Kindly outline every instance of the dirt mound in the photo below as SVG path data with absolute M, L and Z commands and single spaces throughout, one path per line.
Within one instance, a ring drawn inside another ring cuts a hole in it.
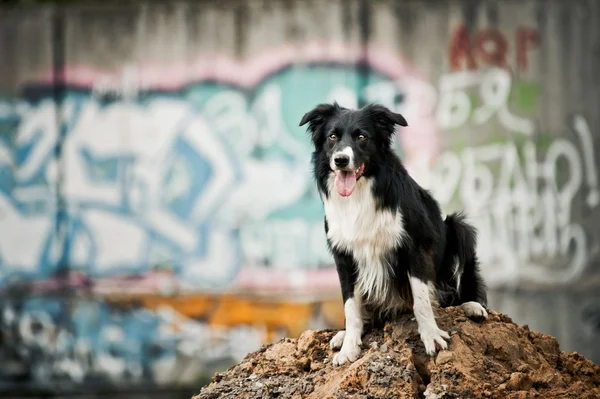
M 475 322 L 467 319 L 460 308 L 439 309 L 438 325 L 450 333 L 451 339 L 448 350 L 440 352 L 435 359 L 428 357 L 418 336 L 416 323 L 408 313 L 394 323 L 387 324 L 384 329 L 371 331 L 363 339 L 364 352 L 357 361 L 349 365 L 334 367 L 331 363 L 333 352 L 328 348 L 335 331 L 306 331 L 297 339 L 284 339 L 247 356 L 240 364 L 223 373 L 215 375 L 211 384 L 203 388 L 194 399 L 239 398 L 312 398 L 316 399 L 333 398 L 426 398 L 431 399 L 454 398 L 471 398 L 526 399 L 530 398 L 559 399 L 571 398 L 584 399 L 600 398 L 600 367 L 576 353 L 568 354 L 560 351 L 558 343 L 553 337 L 530 331 L 527 326 L 516 326 L 508 316 L 492 311 L 487 321 Z

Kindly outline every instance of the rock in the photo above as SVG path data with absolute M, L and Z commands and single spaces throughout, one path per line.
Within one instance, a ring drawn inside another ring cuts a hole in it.
M 312 346 L 316 343 L 318 343 L 318 339 L 316 337 L 318 333 L 318 332 L 312 330 L 308 330 L 304 332 L 303 332 L 299 338 L 298 337 L 297 345 L 298 349 L 302 352 L 307 352 L 310 348 Z
M 329 347 L 329 341 L 337 331 L 306 331 L 297 339 L 284 339 L 247 356 L 240 364 L 223 373 L 217 374 L 210 385 L 204 387 L 194 399 L 225 398 L 260 398 L 275 397 L 283 399 L 360 398 L 464 398 L 519 399 L 600 398 L 600 367 L 576 353 L 567 354 L 561 351 L 555 339 L 514 324 L 508 316 L 492 311 L 487 321 L 475 322 L 464 318 L 464 314 L 460 308 L 438 309 L 438 323 L 441 328 L 452 333 L 448 349 L 441 352 L 433 359 L 426 355 L 417 331 L 417 325 L 410 314 L 401 315 L 395 323 L 388 323 L 384 328 L 368 332 L 362 341 L 368 343 L 357 361 L 337 368 L 330 363 L 334 353 Z
M 453 352 L 449 351 L 442 351 L 437 355 L 436 362 L 439 366 L 440 365 L 450 362 L 453 358 L 454 356 Z
M 527 391 L 533 387 L 533 382 L 531 378 L 526 374 L 520 372 L 516 372 L 511 374 L 508 385 L 512 390 L 517 391 Z

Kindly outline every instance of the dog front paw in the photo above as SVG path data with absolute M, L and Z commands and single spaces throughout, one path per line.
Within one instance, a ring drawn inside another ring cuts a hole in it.
M 339 349 L 342 347 L 346 333 L 345 330 L 340 330 L 330 341 L 330 345 L 331 349 L 335 349 L 333 350 Z
M 436 351 L 436 342 L 442 350 L 447 349 L 448 343 L 445 341 L 451 339 L 448 333 L 438 328 L 435 329 L 428 329 L 420 333 L 421 339 L 424 344 L 425 348 L 427 354 L 431 356 L 435 355 Z
M 488 316 L 488 314 L 484 307 L 479 303 L 474 301 L 469 301 L 471 302 L 466 302 L 460 305 L 464 312 L 467 317 L 477 319 L 482 319 L 480 318 L 486 319 Z
M 336 354 L 334 356 L 332 361 L 333 365 L 338 366 L 342 365 L 346 363 L 351 363 L 357 360 L 360 355 L 361 351 L 360 344 L 361 346 L 361 340 L 346 340 L 343 344 L 340 351 Z

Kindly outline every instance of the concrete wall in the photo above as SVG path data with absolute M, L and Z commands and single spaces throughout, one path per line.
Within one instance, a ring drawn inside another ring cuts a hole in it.
M 2 294 L 0 326 L 8 340 L 0 341 L 0 362 L 11 365 L 0 379 L 11 384 L 20 379 L 40 386 L 57 380 L 125 383 L 191 381 L 220 362 L 235 358 L 282 334 L 293 335 L 307 327 L 340 326 L 342 318 L 337 277 L 325 245 L 322 223 L 323 211 L 309 171 L 310 143 L 298 121 L 314 104 L 335 99 L 347 107 L 378 101 L 404 114 L 411 126 L 399 132 L 395 146 L 416 179 L 432 190 L 446 212 L 464 209 L 479 230 L 479 252 L 486 281 L 497 290 L 543 291 L 547 294 L 494 293 L 491 306 L 519 315 L 515 320 L 557 335 L 561 341 L 600 362 L 600 353 L 593 345 L 600 322 L 600 304 L 592 294 L 600 285 L 599 248 L 600 216 L 597 162 L 600 121 L 600 4 L 594 1 L 316 1 L 144 2 L 136 5 L 1 10 L 0 15 L 0 283 Z M 539 311 L 558 298 L 564 298 L 563 314 Z

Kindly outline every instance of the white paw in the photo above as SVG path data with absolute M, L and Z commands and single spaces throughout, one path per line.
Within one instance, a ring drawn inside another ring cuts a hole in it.
M 333 365 L 338 366 L 342 365 L 346 363 L 351 363 L 357 360 L 360 355 L 361 351 L 360 344 L 361 346 L 361 340 L 346 340 L 342 346 L 340 351 L 334 356 L 332 361 Z
M 462 308 L 466 316 L 470 318 L 487 318 L 488 314 L 484 307 L 478 302 L 471 301 L 461 304 L 461 308 Z
M 421 339 L 424 344 L 425 348 L 427 354 L 431 356 L 435 355 L 436 351 L 436 343 L 440 346 L 442 350 L 447 348 L 448 344 L 447 344 L 446 340 L 451 339 L 448 333 L 438 328 L 434 329 L 428 329 L 420 333 Z
M 340 330 L 330 341 L 330 347 L 335 350 L 341 348 L 346 334 L 345 330 Z

